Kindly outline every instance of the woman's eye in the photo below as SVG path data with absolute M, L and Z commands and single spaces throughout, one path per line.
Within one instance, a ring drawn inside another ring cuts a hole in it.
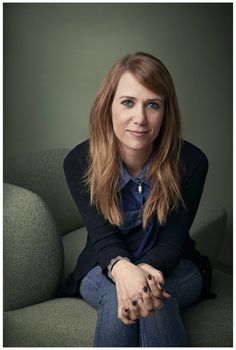
M 121 104 L 127 107 L 132 107 L 133 105 L 133 101 L 128 99 L 127 99 L 123 101 L 122 100 Z
M 159 110 L 157 109 L 160 109 L 160 104 L 159 104 L 155 102 L 150 102 L 147 104 L 147 108 Z

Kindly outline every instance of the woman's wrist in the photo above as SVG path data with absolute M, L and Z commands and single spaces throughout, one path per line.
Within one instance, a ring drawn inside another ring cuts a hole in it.
M 115 282 L 113 276 L 112 271 L 115 264 L 117 264 L 120 260 L 129 261 L 131 261 L 126 257 L 117 256 L 116 258 L 112 259 L 110 263 L 107 268 L 108 272 L 108 277 L 114 282 Z
M 121 268 L 123 270 L 127 265 L 131 264 L 129 259 L 119 259 L 113 266 L 111 271 L 111 275 L 113 282 L 115 282 L 117 277 L 117 275 L 119 272 Z

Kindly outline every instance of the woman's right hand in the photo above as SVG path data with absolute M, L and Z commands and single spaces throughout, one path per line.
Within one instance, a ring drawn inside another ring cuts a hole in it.
M 155 307 L 148 285 L 145 274 L 139 267 L 125 260 L 119 260 L 113 267 L 112 272 L 112 276 L 116 284 L 117 295 L 118 305 L 118 318 L 126 324 L 130 324 L 141 316 L 146 317 L 152 315 Z

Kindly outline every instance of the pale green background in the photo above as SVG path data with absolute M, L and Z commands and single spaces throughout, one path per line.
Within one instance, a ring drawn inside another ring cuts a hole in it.
M 232 4 L 168 4 L 162 3 L 142 4 L 84 4 L 80 3 L 64 4 L 9 4 L 4 4 L 4 155 L 10 155 L 57 147 L 71 148 L 87 138 L 89 112 L 97 89 L 103 76 L 115 60 L 122 55 L 142 50 L 158 56 L 167 66 L 174 80 L 182 113 L 184 137 L 198 146 L 207 154 L 210 164 L 208 176 L 203 196 L 213 202 L 221 203 L 227 209 L 228 217 L 227 233 L 221 232 L 225 237 L 225 243 L 219 261 L 231 265 L 232 261 Z

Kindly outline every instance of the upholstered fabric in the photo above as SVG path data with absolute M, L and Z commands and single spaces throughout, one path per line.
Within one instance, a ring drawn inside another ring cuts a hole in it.
M 32 154 L 28 154 L 11 157 L 4 159 L 4 181 L 10 183 L 23 187 L 39 195 L 48 205 L 52 213 L 56 220 L 59 229 L 62 235 L 63 234 L 82 226 L 82 220 L 78 210 L 73 200 L 66 184 L 63 168 L 63 161 L 69 150 L 65 149 L 54 149 L 35 152 Z
M 18 310 L 4 313 L 4 346 L 31 347 L 91 347 L 93 342 L 93 338 L 97 316 L 96 310 L 80 299 L 64 298 L 66 299 L 57 299 Z M 192 306 L 183 312 L 185 326 L 189 334 L 191 345 L 193 347 L 227 347 L 232 346 L 232 276 L 214 270 L 214 289 L 218 295 L 218 299 L 206 300 Z
M 77 260 L 79 255 L 83 249 L 86 243 L 87 231 L 85 227 L 82 227 L 67 234 L 63 236 L 64 256 L 65 260 L 63 277 L 64 281 L 68 275 L 72 272 L 76 265 Z
M 14 311 L 4 313 L 4 346 L 13 347 L 90 347 L 93 343 L 93 337 L 96 321 L 96 310 L 86 304 L 83 300 L 79 299 L 65 298 L 67 299 L 56 299 Z
M 60 280 L 63 267 L 63 249 L 61 239 L 56 227 L 56 223 L 45 204 L 39 196 L 25 189 L 9 184 L 4 184 L 4 284 L 4 310 L 11 310 L 41 302 L 54 297 Z
M 195 347 L 229 347 L 233 346 L 233 297 L 232 293 L 233 287 L 232 275 L 215 270 L 213 272 L 213 291 L 217 294 L 217 298 L 202 301 L 192 306 L 183 312 L 184 322 L 190 338 L 191 345 Z

